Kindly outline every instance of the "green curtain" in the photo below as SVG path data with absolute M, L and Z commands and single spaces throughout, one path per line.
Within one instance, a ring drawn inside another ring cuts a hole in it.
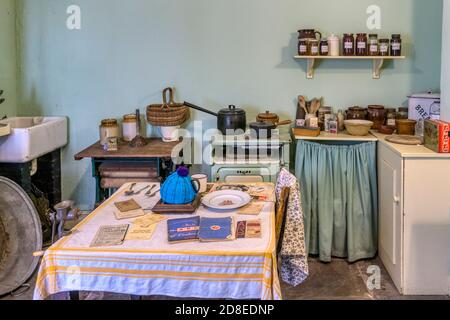
M 305 222 L 306 243 L 310 254 L 319 255 L 321 261 L 330 262 L 332 257 L 347 258 L 349 262 L 373 257 L 377 254 L 378 232 L 378 207 L 376 155 L 376 143 L 372 142 L 353 144 L 345 144 L 333 145 L 326 143 L 317 143 L 305 141 L 298 141 L 296 157 L 296 174 L 300 181 Z

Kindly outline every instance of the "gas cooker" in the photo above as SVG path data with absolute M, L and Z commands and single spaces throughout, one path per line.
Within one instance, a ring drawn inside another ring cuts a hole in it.
M 271 139 L 260 139 L 252 137 L 248 134 L 236 136 L 230 136 L 216 135 L 212 137 L 211 142 L 212 147 L 211 158 L 213 164 L 211 168 L 211 176 L 215 181 L 234 182 L 275 182 L 278 174 L 282 167 L 289 169 L 289 153 L 292 140 L 290 134 L 281 134 L 276 130 Z

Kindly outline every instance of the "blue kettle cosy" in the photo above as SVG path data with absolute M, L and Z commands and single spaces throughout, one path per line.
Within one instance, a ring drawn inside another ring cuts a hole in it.
M 179 205 L 188 204 L 193 202 L 197 194 L 197 192 L 194 187 L 192 178 L 189 176 L 189 172 L 188 168 L 184 167 L 180 167 L 178 170 L 169 176 L 164 183 L 161 188 L 161 196 L 163 203 L 168 204 Z

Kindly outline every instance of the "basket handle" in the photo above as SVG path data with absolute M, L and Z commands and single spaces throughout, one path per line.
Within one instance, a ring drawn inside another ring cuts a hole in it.
M 174 96 L 173 89 L 170 87 L 163 89 L 163 104 L 161 108 L 162 109 L 168 108 L 172 105 L 175 104 L 174 100 Z M 170 93 L 169 102 L 167 100 L 167 95 L 168 91 Z

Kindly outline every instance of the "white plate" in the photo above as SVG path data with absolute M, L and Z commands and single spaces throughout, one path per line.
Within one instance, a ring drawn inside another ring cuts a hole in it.
M 221 191 L 218 191 L 210 193 L 205 196 L 202 201 L 203 205 L 213 209 L 224 210 L 228 210 L 237 209 L 247 205 L 252 201 L 251 196 L 247 193 L 241 191 L 229 190 L 225 190 Z

